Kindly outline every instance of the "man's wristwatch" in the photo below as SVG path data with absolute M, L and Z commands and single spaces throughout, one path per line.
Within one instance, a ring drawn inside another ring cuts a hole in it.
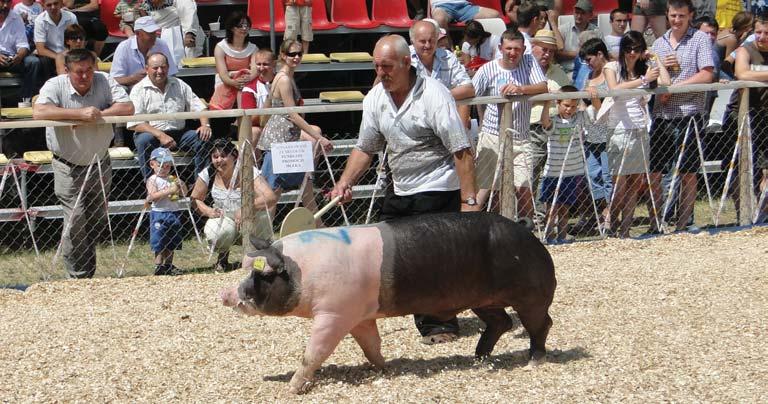
M 477 202 L 474 195 L 469 195 L 466 200 L 462 200 L 462 204 L 463 203 L 469 206 L 476 206 L 477 204 Z

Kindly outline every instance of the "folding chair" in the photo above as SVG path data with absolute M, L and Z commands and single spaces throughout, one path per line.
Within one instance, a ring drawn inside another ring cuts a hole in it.
M 391 27 L 408 28 L 412 26 L 414 22 L 409 18 L 406 0 L 373 0 L 372 11 L 372 20 Z
M 120 29 L 120 18 L 114 15 L 115 8 L 119 0 L 100 0 L 100 4 L 99 8 L 100 18 L 107 28 L 109 36 L 125 38 L 128 36 Z
M 325 4 L 321 2 L 320 4 L 313 5 L 312 16 L 312 30 L 329 30 L 337 28 L 340 25 L 329 21 L 326 11 Z
M 248 2 L 247 13 L 252 23 L 252 28 L 264 31 L 270 31 L 269 6 L 269 0 L 249 0 Z M 284 8 L 281 0 L 274 0 L 274 23 L 276 32 L 285 32 L 285 19 Z

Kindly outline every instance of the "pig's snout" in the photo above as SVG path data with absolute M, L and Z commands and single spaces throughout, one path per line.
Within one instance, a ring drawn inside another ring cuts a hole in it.
M 224 288 L 219 292 L 219 296 L 221 300 L 223 305 L 227 307 L 233 307 L 237 306 L 240 300 L 238 295 L 237 286 L 231 286 L 233 287 Z

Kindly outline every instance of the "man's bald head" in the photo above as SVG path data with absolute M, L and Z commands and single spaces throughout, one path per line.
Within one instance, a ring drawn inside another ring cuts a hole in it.
M 375 46 L 374 53 L 389 54 L 389 52 L 393 52 L 393 56 L 399 60 L 405 57 L 410 57 L 410 49 L 405 39 L 399 35 L 388 35 L 378 40 Z
M 434 38 L 436 43 L 439 36 L 439 27 L 433 23 L 429 21 L 425 21 L 421 20 L 413 24 L 409 31 L 409 35 L 412 43 L 416 41 L 417 34 L 426 35 Z

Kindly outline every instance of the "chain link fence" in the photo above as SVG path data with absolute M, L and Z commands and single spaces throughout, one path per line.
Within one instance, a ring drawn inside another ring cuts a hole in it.
M 760 104 L 750 105 L 734 89 L 732 98 L 726 95 L 731 89 L 761 84 L 733 83 L 707 87 L 721 90 L 710 118 L 670 121 L 662 133 L 657 121 L 649 129 L 619 133 L 613 128 L 605 128 L 605 140 L 593 136 L 596 129 L 589 119 L 569 131 L 547 132 L 536 122 L 530 128 L 530 140 L 523 144 L 501 141 L 506 156 L 493 169 L 493 186 L 487 192 L 485 209 L 528 220 L 534 231 L 544 242 L 557 243 L 564 241 L 636 236 L 763 222 L 766 218 L 766 198 L 768 117 Z M 76 229 L 86 235 L 82 243 L 96 246 L 97 276 L 120 276 L 154 273 L 155 255 L 150 244 L 151 225 L 146 186 L 135 156 L 112 151 L 111 164 L 94 158 L 86 173 L 91 179 L 81 184 L 71 204 L 89 208 L 85 225 L 66 220 L 54 181 L 55 161 L 31 154 L 5 163 L 0 189 L 0 272 L 9 283 L 30 283 L 30 279 L 62 279 L 67 272 L 61 250 L 63 233 Z M 179 222 L 176 233 L 183 246 L 174 252 L 173 264 L 187 273 L 212 270 L 218 257 L 211 249 L 211 227 L 205 230 L 209 218 L 191 206 L 188 196 L 180 196 L 175 214 Z M 377 221 L 379 207 L 389 182 L 378 156 L 353 190 L 354 200 L 342 208 L 333 208 L 321 218 L 326 227 Z M 335 148 L 325 156 L 318 153 L 308 186 L 318 207 L 328 202 L 325 197 L 341 174 L 356 140 L 356 133 L 327 134 Z M 177 177 L 191 189 L 197 178 L 191 154 L 176 153 L 169 174 Z M 269 215 L 275 233 L 286 214 L 297 205 L 300 189 L 281 194 L 277 209 Z M 301 107 L 311 124 L 313 113 L 343 111 L 359 123 L 361 104 Z M 243 251 L 238 240 L 230 249 L 230 261 L 237 262 Z M 526 175 L 522 187 L 503 186 L 515 182 L 510 176 Z M 476 104 L 504 101 L 481 96 L 470 102 Z M 562 94 L 538 95 L 534 100 L 565 98 Z M 624 90 L 624 94 L 644 94 L 638 90 Z M 41 126 L 30 122 L 4 124 Z M 243 111 L 226 111 L 234 117 Z M 522 167 L 513 158 L 522 158 Z

